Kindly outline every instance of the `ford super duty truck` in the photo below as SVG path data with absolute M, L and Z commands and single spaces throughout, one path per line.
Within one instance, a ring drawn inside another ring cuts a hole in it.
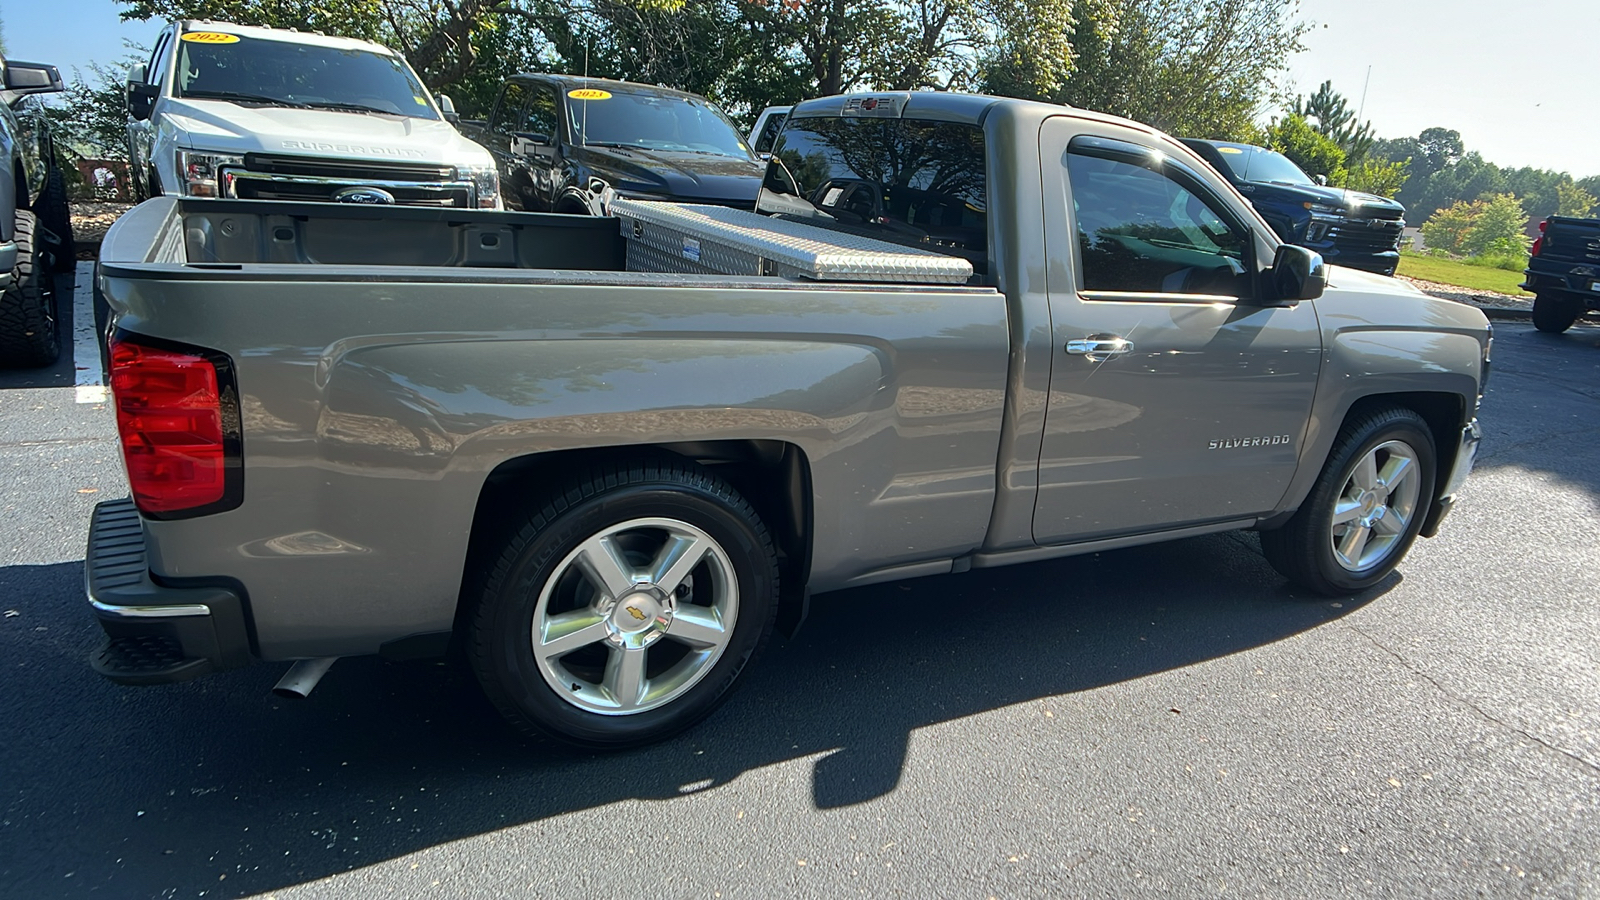
M 1434 535 L 1473 464 L 1491 331 L 1476 308 L 1426 296 L 1386 277 L 1325 265 L 1308 249 L 1284 244 L 1241 196 L 1180 142 L 1133 122 L 1060 106 L 971 95 L 912 93 L 823 98 L 796 106 L 776 142 L 757 212 L 617 199 L 609 217 L 156 198 L 121 218 L 102 247 L 101 286 L 115 314 L 110 383 L 133 498 L 97 507 L 85 562 L 89 601 L 108 638 L 94 665 L 114 682 L 159 684 L 260 661 L 297 661 L 281 687 L 303 693 L 337 656 L 430 657 L 458 648 L 494 702 L 519 729 L 594 748 L 659 739 L 709 714 L 776 628 L 793 628 L 813 592 L 1039 560 L 1237 529 L 1258 529 L 1268 561 L 1293 583 L 1328 595 L 1360 592 L 1388 577 L 1418 535 Z
M 368 42 L 294 31 L 185 20 L 171 24 L 157 39 L 148 61 L 131 69 L 127 81 L 128 131 L 132 183 L 137 195 L 359 203 L 464 208 L 501 208 L 495 162 L 486 150 L 459 134 L 449 120 L 453 107 L 442 95 L 437 104 L 405 60 L 388 48 Z

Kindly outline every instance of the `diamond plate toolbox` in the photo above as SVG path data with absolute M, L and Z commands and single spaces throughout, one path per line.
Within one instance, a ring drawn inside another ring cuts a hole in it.
M 767 275 L 823 281 L 965 284 L 974 272 L 967 260 L 726 207 L 615 199 L 610 205 L 610 212 L 621 219 L 621 230 L 627 241 L 627 267 L 633 271 L 756 276 Z

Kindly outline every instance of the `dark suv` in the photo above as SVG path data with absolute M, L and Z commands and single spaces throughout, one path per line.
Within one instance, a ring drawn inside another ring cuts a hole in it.
M 1329 263 L 1393 276 L 1399 261 L 1398 245 L 1405 224 L 1403 205 L 1375 195 L 1318 184 L 1284 155 L 1268 149 L 1246 144 L 1188 139 L 1182 140 L 1229 180 L 1250 202 L 1283 240 L 1317 251 Z

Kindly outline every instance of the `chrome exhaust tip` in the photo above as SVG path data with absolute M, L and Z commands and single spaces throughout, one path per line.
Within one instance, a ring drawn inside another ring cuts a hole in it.
M 272 694 L 279 697 L 291 699 L 304 699 L 310 694 L 338 657 L 321 658 L 300 660 L 294 663 L 287 672 L 272 689 Z

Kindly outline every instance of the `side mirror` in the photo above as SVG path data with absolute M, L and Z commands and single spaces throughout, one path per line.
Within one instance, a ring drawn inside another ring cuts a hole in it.
M 513 137 L 511 149 L 513 154 L 523 156 L 541 156 L 550 154 L 548 148 L 553 144 L 550 136 L 542 133 L 524 132 L 516 132 Z
M 18 95 L 59 92 L 64 90 L 64 83 L 57 68 L 51 65 L 7 60 L 4 64 L 4 88 L 7 92 Z
M 1327 282 L 1325 263 L 1320 255 L 1306 248 L 1284 243 L 1276 251 L 1271 273 L 1271 279 L 1277 300 L 1287 302 L 1297 302 L 1301 300 L 1315 300 L 1323 295 Z
M 141 64 L 130 68 L 126 85 L 126 101 L 130 115 L 135 119 L 140 121 L 148 119 L 152 112 L 154 102 L 159 90 L 158 86 L 146 82 L 146 67 Z
M 1314 180 L 1318 185 L 1327 186 L 1328 182 L 1327 176 L 1323 174 L 1318 174 L 1314 176 Z
M 453 125 L 459 123 L 460 118 L 451 98 L 448 95 L 440 94 L 436 98 L 442 115 L 445 120 Z

